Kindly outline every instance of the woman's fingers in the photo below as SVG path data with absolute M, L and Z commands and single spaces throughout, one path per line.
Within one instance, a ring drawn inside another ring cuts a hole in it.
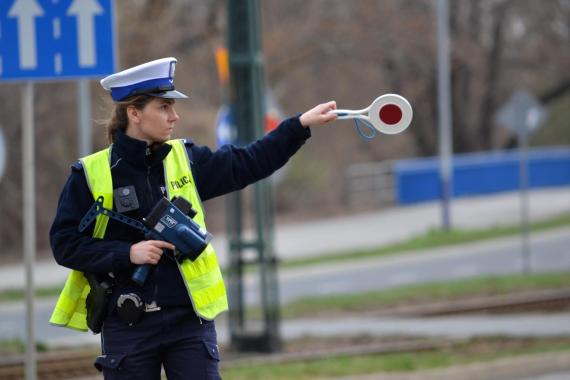
M 148 259 L 150 264 L 158 264 L 159 260 L 160 262 L 161 255 L 159 254 L 151 254 L 150 256 L 149 254 L 149 259 Z
M 161 249 L 167 249 L 174 250 L 175 248 L 176 247 L 172 244 L 168 242 L 159 240 L 149 240 L 148 243 L 153 245 L 153 246 L 158 248 Z
M 142 241 L 132 245 L 130 252 L 130 259 L 132 263 L 137 264 L 157 264 L 160 260 L 163 253 L 163 249 L 167 249 L 174 250 L 175 246 L 172 244 L 164 241 L 156 240 L 148 240 L 146 241 Z
M 315 125 L 319 125 L 327 123 L 336 119 L 338 115 L 330 113 L 328 113 L 336 108 L 336 101 L 330 101 L 325 103 L 320 104 L 307 111 L 301 115 L 300 120 L 301 124 L 306 127 Z

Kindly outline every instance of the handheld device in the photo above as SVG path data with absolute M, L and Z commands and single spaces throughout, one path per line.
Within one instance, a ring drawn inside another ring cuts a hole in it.
M 196 214 L 190 203 L 181 197 L 174 198 L 172 202 L 165 198 L 160 200 L 146 218 L 141 222 L 103 207 L 104 198 L 100 196 L 84 216 L 78 228 L 81 233 L 101 214 L 105 215 L 122 223 L 144 232 L 147 239 L 167 241 L 175 246 L 175 258 L 180 261 L 187 258 L 193 261 L 203 252 L 212 239 L 212 235 L 192 219 Z M 137 267 L 133 272 L 132 280 L 140 285 L 144 283 L 151 267 L 149 263 Z
M 373 133 L 371 137 L 363 135 L 365 137 L 370 138 L 374 137 L 375 133 L 374 129 L 382 133 L 391 135 L 399 133 L 405 130 L 411 123 L 413 116 L 412 108 L 409 102 L 402 96 L 395 94 L 384 94 L 375 99 L 367 108 L 356 110 L 340 109 L 329 111 L 338 115 L 338 119 L 355 119 L 355 122 L 362 121 L 366 125 L 373 128 Z

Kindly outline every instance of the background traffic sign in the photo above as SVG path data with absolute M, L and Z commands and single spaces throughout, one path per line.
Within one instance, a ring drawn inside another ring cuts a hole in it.
M 25 80 L 93 77 L 107 75 L 115 71 L 114 13 L 112 0 L 2 0 L 0 4 L 0 80 Z
M 516 132 L 522 129 L 531 132 L 538 128 L 541 124 L 548 116 L 548 112 L 535 97 L 526 90 L 522 89 L 513 93 L 509 99 L 498 111 L 495 117 L 497 122 L 506 127 L 512 131 Z

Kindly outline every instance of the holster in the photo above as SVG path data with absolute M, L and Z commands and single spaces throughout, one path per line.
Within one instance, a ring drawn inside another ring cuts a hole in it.
M 90 292 L 86 299 L 87 321 L 88 328 L 95 334 L 100 333 L 107 310 L 109 297 L 113 291 L 114 281 L 108 277 L 103 280 L 99 280 L 95 274 L 91 273 L 84 273 L 85 276 L 90 286 Z

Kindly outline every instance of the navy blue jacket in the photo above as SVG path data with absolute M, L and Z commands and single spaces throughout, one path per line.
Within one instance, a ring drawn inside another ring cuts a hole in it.
M 129 280 L 134 267 L 129 258 L 131 245 L 145 239 L 142 232 L 113 220 L 109 221 L 104 239 L 92 239 L 94 223 L 83 234 L 78 231 L 79 222 L 94 202 L 88 186 L 80 161 L 72 165 L 72 170 L 60 196 L 57 212 L 50 231 L 50 242 L 54 256 L 58 264 L 76 270 L 102 275 L 112 272 L 119 283 L 120 291 L 137 291 L 148 302 L 155 300 L 161 306 L 171 306 L 189 304 L 189 298 L 176 264 L 171 254 L 164 254 L 149 276 L 142 289 Z M 273 131 L 257 141 L 242 148 L 227 145 L 214 152 L 207 147 L 195 145 L 191 140 L 186 140 L 185 145 L 190 157 L 193 175 L 202 201 L 235 191 L 266 177 L 284 165 L 288 160 L 305 142 L 310 136 L 310 130 L 301 125 L 298 116 L 285 120 Z M 140 220 L 149 213 L 155 204 L 165 195 L 163 161 L 171 148 L 167 143 L 151 150 L 145 142 L 131 138 L 119 131 L 112 147 L 111 168 L 114 189 L 133 185 L 140 208 L 123 213 L 129 217 Z

